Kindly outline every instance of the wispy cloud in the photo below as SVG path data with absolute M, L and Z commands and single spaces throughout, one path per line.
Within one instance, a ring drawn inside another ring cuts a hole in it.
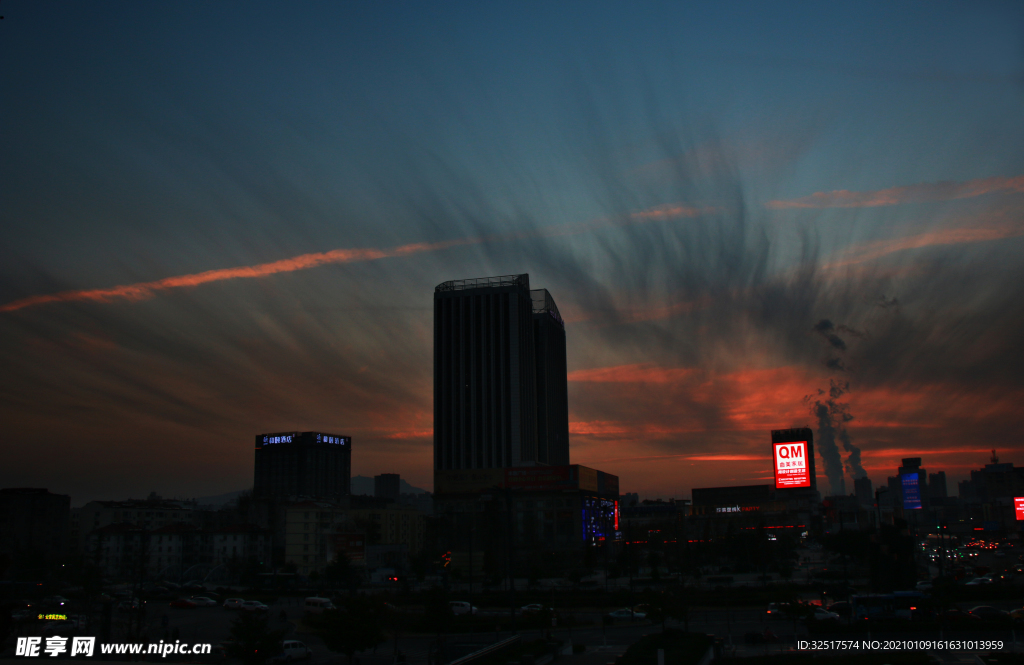
M 369 261 L 406 256 L 487 242 L 503 241 L 533 237 L 549 237 L 581 233 L 605 227 L 618 226 L 679 218 L 695 217 L 715 209 L 698 208 L 681 204 L 673 204 L 650 208 L 629 214 L 625 219 L 600 219 L 576 224 L 548 226 L 525 234 L 499 234 L 462 238 L 430 243 L 412 243 L 390 248 L 363 248 L 341 249 L 303 255 L 255 265 L 220 269 L 101 289 L 74 290 L 51 294 L 34 295 L 0 305 L 0 312 L 9 312 L 51 303 L 88 301 L 97 302 L 111 302 L 117 300 L 138 301 L 152 298 L 159 292 L 175 289 L 195 287 L 212 282 L 239 279 L 251 279 L 314 268 L 326 265 Z
M 788 200 L 771 200 L 764 205 L 769 209 L 844 208 L 878 207 L 914 203 L 944 201 L 971 198 L 993 193 L 1024 193 L 1024 175 L 1014 177 L 993 177 L 962 182 L 947 181 L 932 183 L 922 183 L 873 191 L 858 192 L 846 190 L 836 190 L 828 192 L 817 192 L 804 197 Z
M 928 232 L 899 238 L 876 241 L 855 246 L 846 251 L 840 258 L 825 265 L 824 269 L 829 269 L 867 262 L 901 251 L 937 246 L 945 246 L 975 243 L 1019 237 L 1024 236 L 1024 225 L 1007 225 L 995 227 L 967 228 L 954 228 Z

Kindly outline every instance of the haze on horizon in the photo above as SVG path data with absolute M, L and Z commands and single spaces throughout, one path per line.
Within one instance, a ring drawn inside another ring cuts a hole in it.
M 859 4 L 848 9 L 811 5 L 594 4 L 290 5 L 267 3 L 73 3 L 6 1 L 0 30 L 0 351 L 0 487 L 36 486 L 71 495 L 75 506 L 91 499 L 216 495 L 252 486 L 254 433 L 315 429 L 353 437 L 353 476 L 395 472 L 416 487 L 432 488 L 432 289 L 445 280 L 522 273 L 553 294 L 567 323 L 572 461 L 620 475 L 622 489 L 646 496 L 688 496 L 691 488 L 770 481 L 769 430 L 803 425 L 815 429 L 820 488 L 864 470 L 878 485 L 908 456 L 949 475 L 950 491 L 996 449 L 1001 460 L 1024 464 L 1024 62 L 1024 7 L 1008 3 Z

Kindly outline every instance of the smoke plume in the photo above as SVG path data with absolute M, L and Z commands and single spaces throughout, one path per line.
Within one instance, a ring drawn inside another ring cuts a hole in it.
M 812 402 L 811 411 L 818 423 L 818 448 L 824 462 L 824 470 L 829 482 L 831 494 L 845 495 L 845 473 L 856 479 L 866 475 L 861 460 L 861 451 L 851 440 L 846 424 L 853 420 L 848 403 L 838 401 L 842 396 L 849 392 L 849 382 L 831 378 L 827 398 L 823 400 L 826 390 L 818 389 L 817 399 L 808 395 L 804 401 Z M 847 343 L 836 333 L 840 332 L 859 338 L 865 338 L 864 334 L 846 325 L 835 326 L 829 319 L 821 319 L 812 330 L 827 341 L 831 350 L 847 351 Z M 842 358 L 833 356 L 825 359 L 825 367 L 834 372 L 848 371 Z M 838 443 L 848 454 L 844 464 Z

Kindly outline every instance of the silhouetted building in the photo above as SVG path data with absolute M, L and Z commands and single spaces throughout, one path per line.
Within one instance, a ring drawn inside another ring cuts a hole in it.
M 535 367 L 537 387 L 537 435 L 538 461 L 553 465 L 569 465 L 569 432 L 568 413 L 566 336 L 563 321 L 553 298 L 546 289 L 531 290 L 534 329 Z
M 351 477 L 351 437 L 318 432 L 284 432 L 255 436 L 255 474 L 253 495 L 258 498 L 274 498 L 303 497 L 317 499 L 341 500 L 349 497 Z
M 904 510 L 913 510 L 927 507 L 927 470 L 921 467 L 922 458 L 904 458 L 901 465 L 898 469 L 898 476 L 900 484 L 902 499 L 902 506 Z
M 383 498 L 398 502 L 400 494 L 400 474 L 382 474 L 374 477 L 374 496 L 377 498 Z
M 928 495 L 930 499 L 943 499 L 948 498 L 946 474 L 943 470 L 939 472 L 928 475 Z
M 26 557 L 38 561 L 52 560 L 63 556 L 66 552 L 69 534 L 70 496 L 50 493 L 47 489 L 29 488 L 9 488 L 0 490 L 0 553 L 6 553 L 14 557 Z
M 136 526 L 144 530 L 156 530 L 169 525 L 184 524 L 194 528 L 200 526 L 200 512 L 195 501 L 166 500 L 152 492 L 146 500 L 102 501 L 92 501 L 79 508 L 71 509 L 71 533 L 72 547 L 82 552 L 87 551 L 89 534 L 98 529 L 114 524 L 125 523 Z
M 855 495 L 859 505 L 870 507 L 874 505 L 873 485 L 870 479 L 865 476 L 854 480 Z
M 991 462 L 979 470 L 971 470 L 970 475 L 970 480 L 959 482 L 959 496 L 964 499 L 971 499 L 986 502 L 1003 498 L 1012 498 L 1016 496 L 1024 496 L 1024 467 L 1015 467 L 1013 463 L 1001 463 L 993 450 Z
M 564 326 L 553 299 L 545 289 L 531 292 L 528 274 L 450 281 L 437 285 L 434 294 L 434 470 L 483 469 L 539 464 L 564 465 L 569 462 L 567 387 Z

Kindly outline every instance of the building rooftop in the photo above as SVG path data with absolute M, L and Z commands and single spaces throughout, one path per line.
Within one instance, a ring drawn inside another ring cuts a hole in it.
M 435 287 L 435 293 L 440 292 L 456 291 L 481 288 L 497 288 L 518 286 L 529 289 L 529 274 L 521 274 L 519 275 L 512 275 L 454 280 L 444 282 Z

